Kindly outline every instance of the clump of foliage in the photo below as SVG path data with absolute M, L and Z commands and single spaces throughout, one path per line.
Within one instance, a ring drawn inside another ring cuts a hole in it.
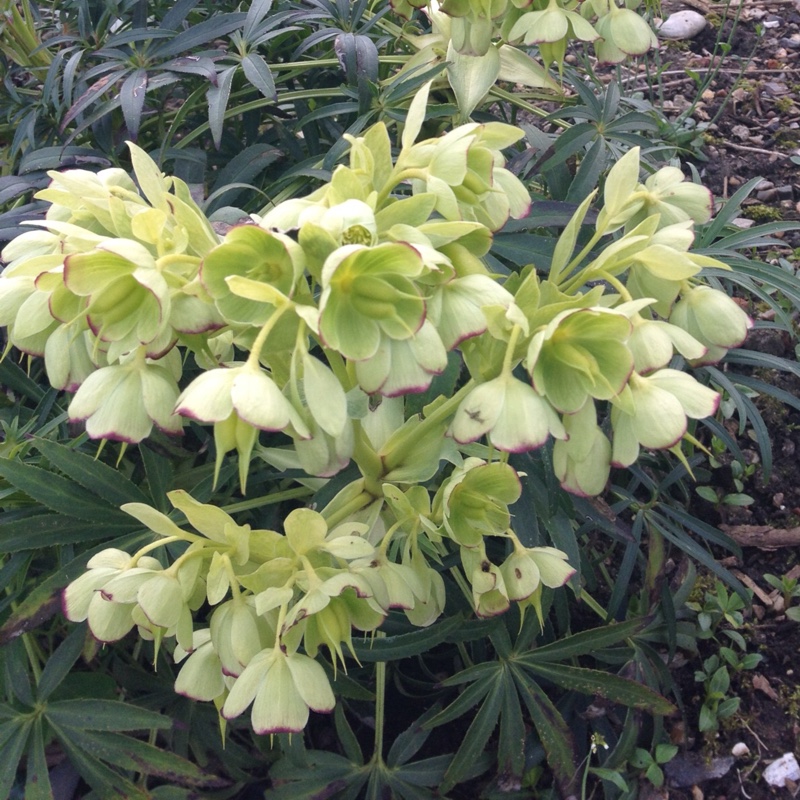
M 672 164 L 643 174 L 639 148 L 623 137 L 590 145 L 565 203 L 537 204 L 513 168 L 525 131 L 484 115 L 499 79 L 543 88 L 556 83 L 515 41 L 537 44 L 544 64 L 561 66 L 568 40 L 593 41 L 607 62 L 650 47 L 650 28 L 630 9 L 594 2 L 580 6 L 461 3 L 429 7 L 426 34 L 412 6 L 368 10 L 365 4 L 253 5 L 205 14 L 190 2 L 154 11 L 162 36 L 137 16 L 123 32 L 93 20 L 106 45 L 59 126 L 88 142 L 58 152 L 90 163 L 49 174 L 36 199 L 45 212 L 2 250 L 0 319 L 9 352 L 25 354 L 28 373 L 6 358 L 0 366 L 4 386 L 2 475 L 5 703 L 1 705 L 2 789 L 12 791 L 19 762 L 27 755 L 26 793 L 50 791 L 44 747 L 54 740 L 100 797 L 117 790 L 128 797 L 225 796 L 269 778 L 268 797 L 432 797 L 493 769 L 491 791 L 531 788 L 544 762 L 548 792 L 575 793 L 579 765 L 612 795 L 626 762 L 659 778 L 658 728 L 641 719 L 674 711 L 664 658 L 699 635 L 685 608 L 694 576 L 667 585 L 662 571 L 669 546 L 680 549 L 738 587 L 700 542 L 732 547 L 725 536 L 684 511 L 692 469 L 700 462 L 699 419 L 727 442 L 715 419 L 722 391 L 751 411 L 716 364 L 742 343 L 753 321 L 723 289 L 722 279 L 756 286 L 767 278 L 747 261 L 737 274 L 728 264 L 741 240 L 726 241 L 723 216 L 711 223 L 711 194 Z M 208 202 L 198 203 L 195 182 L 164 173 L 154 157 L 177 162 L 207 135 L 218 174 Z M 289 159 L 271 202 L 251 214 L 229 206 L 250 181 L 281 159 Z M 46 72 L 51 90 L 90 53 L 42 40 L 57 52 Z M 388 33 L 411 49 L 396 77 L 378 81 L 393 62 L 379 51 Z M 452 752 L 425 752 L 431 729 L 463 724 Z M 94 150 L 115 118 L 128 129 L 127 153 Z M 36 115 L 9 152 L 30 151 L 44 170 Z M 622 707 L 619 718 L 581 714 L 592 695 Z M 183 104 L 148 117 L 145 102 L 173 89 Z M 396 722 L 392 698 L 422 694 L 421 709 Z M 307 750 L 300 732 L 318 730 L 337 747 Z M 597 147 L 613 165 L 605 175 L 586 166 Z M 574 134 L 551 168 L 578 153 Z M 617 113 L 613 91 L 600 108 L 598 119 Z M 229 35 L 225 53 L 196 50 Z M 589 762 L 601 740 L 611 745 L 596 768 Z M 325 86 L 339 68 L 350 85 Z M 387 753 L 383 736 L 391 724 L 397 739 Z M 93 676 L 102 676 L 92 701 L 85 700 Z M 240 131 L 244 152 L 228 158 Z M 619 558 L 612 576 L 603 549 Z M 608 491 L 609 510 L 590 499 Z M 204 96 L 208 119 L 195 121 Z M 128 733 L 150 729 L 148 743 Z

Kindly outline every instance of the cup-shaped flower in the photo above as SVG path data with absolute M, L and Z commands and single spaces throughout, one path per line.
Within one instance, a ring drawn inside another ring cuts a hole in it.
M 238 676 L 249 663 L 252 658 L 274 637 L 274 631 L 270 630 L 266 616 L 257 614 L 253 597 L 246 598 L 240 594 L 216 608 L 210 619 L 210 637 L 223 674 L 229 676 Z
M 44 352 L 50 336 L 58 329 L 58 321 L 54 318 L 49 305 L 49 294 L 39 288 L 39 281 L 33 274 L 7 275 L 8 268 L 0 276 L 0 326 L 6 328 L 8 342 L 23 352 L 40 357 Z
M 102 551 L 91 558 L 87 564 L 88 571 L 67 586 L 62 597 L 65 616 L 70 620 L 76 622 L 87 620 L 93 634 L 100 642 L 114 642 L 125 636 L 135 624 L 132 613 L 136 606 L 136 595 L 141 586 L 162 573 L 162 566 L 156 559 L 146 556 L 139 558 L 135 564 L 128 553 L 113 548 Z
M 322 273 L 323 290 L 320 300 L 320 332 L 326 344 L 339 352 L 346 358 L 357 361 L 369 358 L 377 353 L 383 337 L 401 340 L 411 338 L 422 325 L 425 318 L 425 303 L 413 280 L 421 274 L 423 267 L 420 257 L 412 247 L 401 244 L 384 244 L 372 248 L 356 245 L 347 245 L 334 252 L 326 261 Z
M 89 326 L 99 339 L 110 343 L 109 358 L 112 362 L 121 354 L 134 350 L 140 344 L 149 345 L 158 339 L 168 326 L 171 303 L 169 287 L 150 252 L 140 243 L 134 240 L 120 239 L 101 242 L 94 251 L 72 254 L 65 259 L 63 282 L 69 291 L 76 295 L 89 298 L 86 313 Z
M 79 323 L 74 325 L 62 325 L 55 329 L 48 338 L 44 348 L 45 366 L 50 383 L 55 388 L 72 392 L 76 392 L 82 383 L 96 370 L 98 365 L 92 359 L 93 346 L 90 332 Z
M 660 215 L 659 228 L 690 220 L 700 225 L 710 220 L 713 209 L 713 196 L 705 186 L 686 180 L 684 174 L 678 167 L 668 166 L 662 168 L 646 179 L 643 185 L 639 185 L 637 192 L 644 200 L 642 207 L 626 224 L 627 229 L 633 228 L 648 215 L 656 214 Z
M 501 535 L 509 528 L 510 514 L 508 507 L 519 499 L 521 488 L 518 474 L 510 465 L 500 462 L 487 463 L 478 458 L 468 458 L 463 465 L 455 470 L 443 488 L 442 501 L 444 527 L 452 540 L 464 547 L 476 547 L 481 544 L 485 535 Z
M 490 561 L 486 554 L 482 540 L 479 546 L 473 548 L 461 547 L 461 554 L 462 565 L 466 576 L 471 585 L 473 597 L 473 606 L 478 617 L 487 618 L 505 613 L 510 608 L 510 602 L 502 571 Z
M 446 283 L 428 302 L 430 317 L 435 320 L 436 328 L 446 349 L 450 350 L 462 341 L 480 334 L 487 330 L 488 322 L 483 310 L 486 306 L 500 306 L 506 308 L 512 303 L 513 295 L 486 274 L 469 274 Z
M 587 20 L 577 13 L 560 6 L 557 0 L 550 0 L 546 8 L 525 13 L 515 22 L 508 35 L 508 41 L 514 41 L 522 38 L 525 45 L 538 44 L 544 42 L 554 43 L 566 38 L 572 40 L 577 39 L 583 41 L 595 41 L 599 35 Z
M 441 615 L 445 608 L 446 596 L 445 584 L 440 573 L 429 565 L 420 547 L 416 546 L 411 548 L 404 553 L 404 562 L 414 571 L 418 582 L 422 588 L 422 596 L 415 598 L 414 606 L 404 610 L 407 618 L 417 627 L 426 627 L 434 623 Z
M 175 405 L 176 413 L 202 422 L 213 423 L 226 422 L 234 411 L 241 420 L 255 428 L 266 431 L 284 430 L 291 425 L 300 436 L 308 435 L 308 431 L 301 417 L 268 374 L 257 365 L 249 363 L 243 365 L 219 368 L 205 372 L 198 377 L 180 394 Z
M 109 548 L 94 555 L 87 563 L 87 571 L 68 585 L 63 592 L 62 601 L 64 614 L 69 621 L 80 622 L 87 618 L 91 600 L 111 579 L 132 568 L 133 564 L 130 553 L 114 548 Z M 161 564 L 154 558 L 145 556 L 137 560 L 142 569 L 161 570 Z
M 743 343 L 749 330 L 753 325 L 751 318 L 726 293 L 705 285 L 698 285 L 685 292 L 673 309 L 670 318 L 670 322 L 687 332 L 693 337 L 707 347 L 707 352 L 699 357 L 695 356 L 696 363 L 715 363 L 722 359 L 729 349 L 737 347 Z
M 728 269 L 725 264 L 709 257 L 688 252 L 694 238 L 691 221 L 685 221 L 662 228 L 654 233 L 648 244 L 631 258 L 626 265 L 629 270 L 626 286 L 633 297 L 655 300 L 652 306 L 656 313 L 665 318 L 669 316 L 672 305 L 683 287 L 685 281 L 695 276 L 705 267 Z
M 499 569 L 503 577 L 506 593 L 510 600 L 519 602 L 527 600 L 539 589 L 540 584 L 553 588 L 557 588 L 565 584 L 576 571 L 567 562 L 568 556 L 564 552 L 552 547 L 544 547 L 526 548 L 518 544 Z
M 517 379 L 510 372 L 505 372 L 496 378 L 479 385 L 466 396 L 457 410 L 450 429 L 452 437 L 461 444 L 474 441 L 486 434 L 490 435 L 492 445 L 505 452 L 523 452 L 542 446 L 550 434 L 557 438 L 562 438 L 566 435 L 560 419 L 548 401 L 527 384 Z
M 435 210 L 447 220 L 465 220 L 476 221 L 495 231 L 501 228 L 509 217 L 520 218 L 526 214 L 530 206 L 530 196 L 521 181 L 505 168 L 505 159 L 500 151 L 519 140 L 521 131 L 513 126 L 495 122 L 482 125 L 473 123 L 460 126 L 439 139 L 425 140 L 402 152 L 397 164 L 414 171 L 412 185 L 415 195 L 429 193 L 436 197 Z
M 624 387 L 633 369 L 633 358 L 625 343 L 631 331 L 631 322 L 623 315 L 601 307 L 562 311 L 542 330 L 534 335 L 528 348 L 526 364 L 535 389 L 546 397 L 560 412 L 573 413 L 579 410 L 589 397 L 607 400 L 617 395 Z
M 596 422 L 596 411 L 594 403 L 589 402 L 578 413 L 564 416 L 564 425 L 568 438 L 555 443 L 553 454 L 553 469 L 564 489 L 579 496 L 593 496 L 601 493 L 605 487 L 610 472 L 611 444 Z
M 682 328 L 660 320 L 647 319 L 638 314 L 632 316 L 633 332 L 628 340 L 627 345 L 634 357 L 634 368 L 640 374 L 647 374 L 668 364 L 676 351 L 692 362 L 700 360 L 707 354 L 707 347 Z
M 251 721 L 254 731 L 258 734 L 295 733 L 303 730 L 308 720 L 310 710 L 326 714 L 334 709 L 335 699 L 325 672 L 317 662 L 307 656 L 298 653 L 286 654 L 279 648 L 268 648 L 255 655 L 242 673 L 236 680 L 223 706 L 222 713 L 225 718 L 230 719 L 237 717 L 252 703 Z
M 447 353 L 436 328 L 426 319 L 411 338 L 397 339 L 382 337 L 378 348 L 374 355 L 355 363 L 356 376 L 362 389 L 370 394 L 378 392 L 388 398 L 427 390 L 434 376 L 441 373 L 447 365 Z
M 187 651 L 177 645 L 174 655 L 176 663 L 184 662 L 176 679 L 174 687 L 176 693 L 199 701 L 212 701 L 224 694 L 227 688 L 220 660 L 212 642 L 210 628 L 194 631 L 191 651 Z
M 687 430 L 687 418 L 702 419 L 715 413 L 719 403 L 719 394 L 699 383 L 690 375 L 674 369 L 663 369 L 648 376 L 643 376 L 633 373 L 626 391 L 612 409 L 611 419 L 614 433 L 613 438 L 612 462 L 619 466 L 628 466 L 638 459 L 640 446 L 656 449 L 670 448 L 678 443 Z
M 595 24 L 596 31 L 601 38 L 594 43 L 595 51 L 600 62 L 605 63 L 620 63 L 631 55 L 641 55 L 657 45 L 657 39 L 648 22 L 633 10 L 617 6 L 615 1 L 611 0 L 608 13 L 600 17 Z
M 233 228 L 226 236 L 224 242 L 213 249 L 204 259 L 200 274 L 202 282 L 213 299 L 223 317 L 230 322 L 258 325 L 264 324 L 274 311 L 274 307 L 269 303 L 235 294 L 231 290 L 226 279 L 232 276 L 237 276 L 269 286 L 287 297 L 291 296 L 305 265 L 302 248 L 288 236 L 253 225 L 243 225 Z
M 172 412 L 178 393 L 178 386 L 172 373 L 161 365 L 147 361 L 141 349 L 126 363 L 104 367 L 91 374 L 81 385 L 68 408 L 70 419 L 76 422 L 85 421 L 87 434 L 94 439 L 108 439 L 136 443 L 149 436 L 154 424 L 160 429 L 173 435 L 182 431 L 182 421 Z

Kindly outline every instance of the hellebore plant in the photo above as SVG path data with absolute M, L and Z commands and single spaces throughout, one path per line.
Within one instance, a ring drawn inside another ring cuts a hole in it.
M 612 465 L 631 465 L 643 448 L 679 450 L 690 421 L 715 413 L 719 395 L 669 364 L 676 350 L 694 362 L 715 360 L 742 340 L 750 322 L 738 306 L 702 281 L 701 267 L 725 265 L 690 254 L 692 224 L 708 218 L 707 193 L 665 168 L 640 185 L 638 150 L 632 150 L 610 171 L 594 232 L 578 253 L 575 241 L 594 196 L 581 205 L 556 246 L 549 276 L 530 268 L 503 278 L 483 261 L 496 230 L 529 212 L 529 192 L 507 167 L 503 152 L 522 137 L 521 130 L 497 122 L 465 124 L 439 137 L 419 141 L 429 86 L 413 100 L 395 158 L 388 130 L 381 122 L 358 137 L 348 136 L 350 162 L 336 167 L 329 183 L 306 197 L 285 201 L 220 238 L 179 179 L 163 176 L 143 151 L 130 144 L 139 189 L 121 170 L 53 174 L 47 220 L 6 247 L 0 286 L 0 324 L 7 326 L 9 343 L 32 356 L 45 356 L 52 385 L 75 393 L 68 414 L 94 438 L 140 443 L 156 427 L 177 436 L 185 424 L 213 426 L 218 481 L 227 452 L 236 450 L 242 492 L 254 461 L 302 472 L 301 484 L 318 487 L 351 464 L 355 474 L 319 508 L 295 508 L 276 530 L 251 529 L 211 503 L 200 503 L 181 490 L 168 495 L 187 527 L 142 502 L 123 506 L 154 538 L 135 553 L 100 551 L 63 593 L 69 620 L 86 620 L 99 641 L 117 641 L 134 628 L 158 647 L 174 637 L 178 693 L 215 703 L 226 720 L 250 711 L 256 733 L 300 732 L 313 712 L 331 712 L 336 695 L 320 658 L 343 670 L 355 653 L 352 632 L 376 633 L 390 613 L 403 614 L 416 627 L 434 624 L 448 603 L 443 564 L 480 618 L 532 607 L 541 618 L 543 589 L 559 589 L 575 572 L 563 551 L 524 545 L 526 520 L 514 512 L 524 479 L 508 457 L 554 442 L 552 468 L 566 491 L 590 496 L 603 492 Z M 485 28 L 504 8 L 447 2 L 442 9 L 456 21 L 478 19 Z M 585 31 L 572 11 L 560 14 L 552 3 L 528 14 L 554 15 L 553 29 Z M 437 376 L 452 367 L 461 371 L 452 391 L 435 389 Z M 412 412 L 408 395 L 427 393 L 422 412 Z M 470 35 L 474 51 L 485 46 L 483 35 Z

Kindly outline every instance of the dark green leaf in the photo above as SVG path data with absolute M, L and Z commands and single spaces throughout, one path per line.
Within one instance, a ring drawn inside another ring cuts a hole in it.
M 29 718 L 18 718 L 0 725 L 0 797 L 7 798 L 11 797 L 11 790 L 15 781 L 19 762 L 25 750 L 33 720 Z
M 118 506 L 130 502 L 148 503 L 148 499 L 138 486 L 115 469 L 86 454 L 48 439 L 36 438 L 34 442 L 36 448 L 55 466 L 85 488 L 89 490 L 113 506 Z
M 57 726 L 54 731 L 74 767 L 102 798 L 117 797 L 126 800 L 150 800 L 149 793 L 140 789 L 120 774 L 107 766 L 99 760 L 76 744 L 71 737 L 71 732 L 58 730 Z
M 60 514 L 41 514 L 4 523 L 0 531 L 0 548 L 3 552 L 12 553 L 28 550 L 35 550 L 60 545 L 81 543 L 120 536 L 131 530 L 136 524 L 111 525 L 97 524 L 93 525 L 83 520 L 67 517 Z
M 38 717 L 35 722 L 30 740 L 26 769 L 25 800 L 53 800 L 53 793 L 50 781 L 45 753 L 42 719 Z
M 145 69 L 140 68 L 132 72 L 125 80 L 120 88 L 119 95 L 124 118 L 131 140 L 137 140 L 148 83 L 148 75 Z
M 100 760 L 126 770 L 138 772 L 168 780 L 173 784 L 201 788 L 218 788 L 226 784 L 218 778 L 204 772 L 196 765 L 172 753 L 165 751 L 138 739 L 116 733 L 91 733 L 84 730 L 79 731 L 71 730 L 68 734 L 76 745 Z
M 86 640 L 86 625 L 80 625 L 75 627 L 48 660 L 39 679 L 37 689 L 37 697 L 40 702 L 45 701 L 62 682 L 80 655 Z
M 207 93 L 209 124 L 215 147 L 219 150 L 221 143 L 224 120 L 236 67 L 228 67 L 218 77 L 218 84 L 209 88 Z
M 33 499 L 55 512 L 96 523 L 110 521 L 123 524 L 128 523 L 132 528 L 140 523 L 131 522 L 129 517 L 73 481 L 41 468 L 18 461 L 7 459 L 0 459 L 0 476 Z
M 541 676 L 566 689 L 589 695 L 598 695 L 606 699 L 631 707 L 644 709 L 653 714 L 667 715 L 676 709 L 670 702 L 649 687 L 635 681 L 605 672 L 560 664 L 556 665 L 538 663 L 527 667 L 532 671 Z
M 563 718 L 541 687 L 521 670 L 514 668 L 514 676 L 518 692 L 524 701 L 546 754 L 548 766 L 552 769 L 563 796 L 571 794 L 568 790 L 573 782 L 576 772 L 574 757 L 574 746 L 571 733 Z
M 484 751 L 489 738 L 496 727 L 503 704 L 504 684 L 502 680 L 496 679 L 487 688 L 486 697 L 479 710 L 463 737 L 461 744 L 446 772 L 440 787 L 441 792 L 446 793 L 465 778 L 474 763 Z
M 436 715 L 441 709 L 440 703 L 436 703 L 429 708 L 405 730 L 396 737 L 389 751 L 387 758 L 387 765 L 391 767 L 398 767 L 404 765 L 413 758 L 429 737 L 431 729 L 425 727 L 426 723 Z
M 370 644 L 362 644 L 354 641 L 354 649 L 359 662 L 392 661 L 424 653 L 446 640 L 449 635 L 460 627 L 463 621 L 459 616 L 448 618 L 429 627 L 406 634 L 373 639 Z
M 646 626 L 647 620 L 641 618 L 619 623 L 613 623 L 600 628 L 596 628 L 571 635 L 547 645 L 535 649 L 522 656 L 515 658 L 516 662 L 531 666 L 547 662 L 563 662 L 575 657 L 590 654 L 596 650 L 612 646 L 642 631 Z
M 276 95 L 276 90 L 274 80 L 268 65 L 260 55 L 256 54 L 248 54 L 242 60 L 242 66 L 245 76 L 250 83 L 260 91 L 262 95 L 269 99 L 275 99 Z
M 123 702 L 80 698 L 80 699 L 57 701 L 49 703 L 45 712 L 48 719 L 57 725 L 66 728 L 96 731 L 127 731 L 157 729 L 169 729 L 172 724 L 170 718 L 155 712 Z

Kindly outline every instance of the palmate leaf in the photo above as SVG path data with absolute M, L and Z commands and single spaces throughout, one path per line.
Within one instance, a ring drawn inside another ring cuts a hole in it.
M 539 663 L 534 666 L 526 663 L 527 670 L 566 689 L 589 695 L 596 695 L 626 706 L 647 710 L 650 714 L 667 715 L 676 709 L 668 700 L 647 686 L 632 680 L 598 670 L 575 667 L 564 664 L 551 664 Z
M 123 536 L 113 540 L 104 542 L 78 556 L 61 568 L 52 573 L 22 600 L 0 629 L 0 645 L 4 644 L 25 632 L 34 628 L 55 614 L 60 607 L 62 589 L 70 582 L 84 572 L 89 558 L 98 552 L 109 547 L 114 547 L 125 550 L 130 547 L 135 547 L 148 540 L 152 540 L 152 534 L 148 531 Z
M 148 503 L 148 498 L 136 485 L 117 470 L 91 457 L 72 448 L 47 439 L 35 438 L 34 445 L 48 461 L 79 484 L 113 506 L 120 506 L 129 502 Z
M 25 751 L 33 723 L 31 718 L 25 719 L 18 717 L 0 725 L 0 797 L 10 797 L 12 788 L 15 781 L 18 765 Z
M 94 493 L 85 489 L 75 482 L 45 469 L 21 462 L 8 459 L 0 459 L 0 476 L 32 499 L 49 509 L 58 513 L 92 522 L 102 521 L 113 521 L 132 526 L 128 517 L 116 507 L 103 500 Z

